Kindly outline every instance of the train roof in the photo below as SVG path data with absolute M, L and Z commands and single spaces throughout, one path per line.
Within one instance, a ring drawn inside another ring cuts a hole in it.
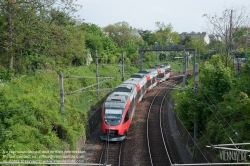
M 143 73 L 133 73 L 135 74 L 131 75 L 131 78 L 141 78 L 145 77 L 145 74 Z
M 139 73 L 149 74 L 150 73 L 157 73 L 157 69 L 153 68 L 149 69 L 139 71 Z
M 162 65 L 157 65 L 155 66 L 158 70 L 158 68 L 163 68 L 168 66 Z
M 106 102 L 120 102 L 125 103 L 127 101 L 128 97 L 128 95 L 123 94 L 125 93 L 118 92 L 114 92 L 112 93 L 107 97 Z
M 141 81 L 143 79 L 139 78 L 130 78 L 124 82 L 122 83 L 125 84 L 130 84 L 135 85 Z
M 170 67 L 172 66 L 168 63 L 164 63 L 161 65 L 167 66 L 165 67 Z
M 150 73 L 157 73 L 157 69 L 148 69 L 146 70 Z
M 133 84 L 124 84 L 124 83 L 120 85 L 113 91 L 116 92 L 126 92 L 131 93 L 132 91 L 135 87 L 135 85 Z

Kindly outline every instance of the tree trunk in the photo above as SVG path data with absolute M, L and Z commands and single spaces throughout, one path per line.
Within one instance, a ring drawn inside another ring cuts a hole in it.
M 11 51 L 10 54 L 10 68 L 12 69 L 14 65 L 14 56 L 12 51 L 13 43 L 13 31 L 12 20 L 12 16 L 11 7 L 12 7 L 10 2 L 8 2 L 8 8 L 7 6 L 8 16 L 8 28 L 10 35 L 8 36 L 9 46 L 9 50 Z

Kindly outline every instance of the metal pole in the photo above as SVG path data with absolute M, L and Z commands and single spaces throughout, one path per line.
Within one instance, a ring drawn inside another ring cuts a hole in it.
M 197 77 L 198 71 L 197 69 L 198 65 L 196 63 L 196 58 L 195 49 L 194 52 L 194 69 L 193 73 L 194 77 L 194 93 L 197 93 L 197 89 L 198 75 Z M 198 132 L 196 126 L 195 122 L 196 124 L 196 120 L 194 117 L 194 139 L 198 138 L 197 137 Z
M 140 51 L 140 70 L 143 70 L 143 53 L 144 52 Z
M 197 93 L 198 91 L 198 65 L 196 62 L 194 65 L 194 93 Z M 196 140 L 198 136 L 198 129 L 196 123 L 197 125 L 197 120 L 195 116 L 194 117 L 194 130 L 193 128 L 194 132 L 194 140 Z M 193 151 L 193 155 L 192 157 L 194 158 L 195 151 L 196 147 L 194 145 Z M 195 50 L 194 52 L 194 63 L 195 61 Z
M 122 81 L 124 81 L 124 53 L 122 53 Z
M 183 87 L 186 86 L 186 68 L 187 66 L 186 61 L 187 63 L 186 58 L 186 54 L 184 49 L 183 54 Z
M 98 62 L 97 49 L 96 51 L 96 58 L 95 56 L 96 60 L 96 80 L 97 86 L 96 84 L 97 93 L 96 91 L 97 95 L 97 99 L 99 96 L 99 83 L 98 70 Z
M 156 66 L 158 63 L 158 54 L 156 50 Z M 157 50 L 158 48 L 157 49 L 158 45 L 158 44 L 159 43 L 155 42 L 155 45 L 154 45 Z
M 198 79 L 199 81 L 198 74 L 198 65 L 199 64 L 195 63 L 195 67 L 194 82 L 194 92 L 197 93 L 198 91 Z M 196 139 L 198 135 L 198 130 L 195 123 L 196 123 L 196 118 L 194 118 L 194 139 Z
M 194 84 L 195 82 L 196 92 L 197 94 L 198 83 L 199 79 L 198 75 L 199 77 L 199 67 L 197 63 L 195 65 L 195 77 L 194 82 L 195 80 Z
M 245 62 L 247 59 L 247 44 L 248 38 L 247 40 L 248 31 L 247 29 L 246 36 L 245 49 Z
M 61 71 L 57 74 L 59 74 L 60 90 L 60 108 L 62 114 L 64 111 L 64 94 L 63 79 L 63 75 Z
M 195 70 L 196 64 L 195 66 L 196 62 L 196 58 L 195 49 L 194 51 L 193 54 L 194 52 L 193 58 L 194 60 L 193 73 L 195 79 L 195 74 L 196 68 Z M 194 81 L 195 83 L 195 80 Z
M 231 10 L 230 20 L 230 24 L 229 35 L 229 56 L 232 50 L 232 18 L 233 10 Z M 227 62 L 227 67 L 229 63 L 230 62 Z M 229 60 L 228 58 L 227 61 Z
M 237 72 L 239 75 L 240 71 L 239 58 L 240 57 L 237 57 Z
M 158 54 L 156 50 L 156 66 L 158 63 Z

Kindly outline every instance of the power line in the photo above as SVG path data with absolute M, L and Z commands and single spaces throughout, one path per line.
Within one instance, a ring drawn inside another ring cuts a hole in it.
M 99 82 L 95 84 L 90 85 L 86 87 L 82 88 L 78 90 L 72 91 L 64 94 L 67 95 L 78 93 L 88 88 L 101 84 L 105 82 L 107 82 L 111 80 L 112 79 L 106 79 L 106 80 Z M 99 89 L 95 90 L 98 91 L 99 91 Z
M 106 88 L 102 89 L 99 89 L 99 91 L 111 91 L 115 89 L 116 88 Z M 88 90 L 86 91 L 82 91 L 85 92 L 96 92 L 98 90 Z
M 236 136 L 238 135 L 237 131 L 235 131 L 232 127 L 227 121 L 224 116 L 223 116 L 219 110 L 214 104 L 209 97 L 205 94 L 204 94 L 207 98 L 217 110 L 217 111 L 221 116 L 227 124 L 232 130 Z
M 68 75 L 66 76 L 62 76 L 65 78 L 96 78 L 96 76 L 76 76 L 72 75 Z M 100 78 L 115 78 L 113 77 L 97 77 Z
M 230 140 L 232 141 L 229 135 L 226 130 L 223 126 L 222 124 L 222 128 Z M 217 120 L 219 121 L 219 119 L 215 114 L 213 110 L 209 107 L 207 108 L 209 108 Z M 209 106 L 210 105 L 206 102 L 205 105 L 206 103 L 208 107 Z M 204 97 L 202 98 L 205 99 Z M 202 101 L 201 103 L 203 103 Z M 205 100 L 205 101 L 206 101 L 207 100 Z

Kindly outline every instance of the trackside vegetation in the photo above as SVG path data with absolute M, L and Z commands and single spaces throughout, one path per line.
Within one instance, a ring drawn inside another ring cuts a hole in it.
M 249 79 L 250 81 L 249 68 L 250 64 L 248 60 L 242 67 L 240 74 L 235 74 L 235 69 L 231 63 L 227 68 L 224 64 L 225 60 L 222 55 L 217 54 L 213 56 L 205 62 L 200 64 L 199 79 L 199 86 L 196 93 L 193 88 L 193 78 L 190 79 L 185 91 L 176 91 L 173 96 L 174 96 L 176 103 L 175 110 L 185 126 L 187 130 L 193 133 L 195 125 L 198 129 L 197 141 L 202 149 L 209 150 L 204 146 L 208 145 L 225 144 L 239 143 L 245 143 L 249 142 L 249 132 L 247 132 L 250 126 L 249 116 L 250 108 L 248 107 L 250 103 L 249 94 L 250 96 Z M 220 151 L 215 149 L 211 152 L 217 154 L 217 157 L 213 157 L 214 161 L 219 161 Z M 241 149 L 249 149 L 249 146 L 241 146 Z

